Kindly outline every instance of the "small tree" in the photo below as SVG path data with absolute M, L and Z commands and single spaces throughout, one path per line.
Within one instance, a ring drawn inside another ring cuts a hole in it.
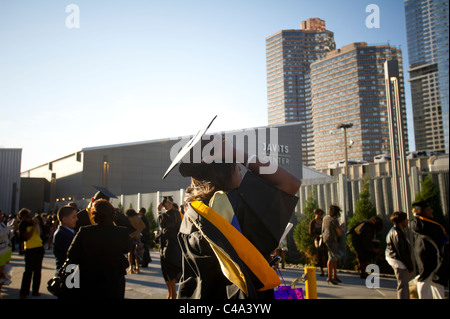
M 348 229 L 350 229 L 356 225 L 376 215 L 376 206 L 372 203 L 371 198 L 369 183 L 369 176 L 364 177 L 364 183 L 361 192 L 360 192 L 358 201 L 356 203 L 354 212 L 353 217 L 349 219 L 347 226 Z
M 364 183 L 361 191 L 359 194 L 359 198 L 356 203 L 354 212 L 353 217 L 348 219 L 347 228 L 348 230 L 366 220 L 376 215 L 376 206 L 372 203 L 371 198 L 369 183 L 370 178 L 366 175 L 364 179 Z M 357 265 L 356 256 L 356 252 L 351 241 L 351 236 L 347 236 L 346 240 L 347 244 L 351 251 L 355 255 L 346 262 L 348 263 L 347 267 L 353 267 Z
M 415 197 L 415 202 L 420 201 L 428 201 L 429 204 L 433 211 L 434 220 L 442 225 L 448 230 L 448 224 L 444 217 L 440 198 L 440 194 L 439 189 L 433 181 L 431 176 L 429 173 L 421 183 L 421 189 L 419 193 Z
M 295 228 L 293 236 L 296 246 L 304 258 L 304 263 L 315 263 L 316 261 L 314 239 L 309 233 L 309 224 L 312 219 L 314 219 L 314 210 L 319 206 L 315 198 L 315 191 L 313 190 L 310 194 L 305 203 L 304 212 L 305 217 L 299 217 L 297 222 L 299 222 Z

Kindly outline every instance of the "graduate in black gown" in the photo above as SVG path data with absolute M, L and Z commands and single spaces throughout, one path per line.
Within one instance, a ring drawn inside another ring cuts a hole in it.
M 271 252 L 277 248 L 281 237 L 293 213 L 298 200 L 295 195 L 299 189 L 300 181 L 278 165 L 274 174 L 260 174 L 261 168 L 270 164 L 260 162 L 257 156 L 251 156 L 240 150 L 236 150 L 231 142 L 216 136 L 214 140 L 216 150 L 231 148 L 233 159 L 225 158 L 230 152 L 223 151 L 215 153 L 221 158 L 211 158 L 201 163 L 180 163 L 179 170 L 182 175 L 191 177 L 191 184 L 186 190 L 185 203 L 185 213 L 178 237 L 183 254 L 183 269 L 178 291 L 178 298 L 206 298 L 210 299 L 241 298 L 273 298 L 273 288 L 281 284 L 277 274 L 269 264 Z M 242 164 L 236 163 L 236 158 L 243 158 L 248 170 L 243 177 Z
M 181 222 L 181 213 L 175 208 L 172 196 L 166 196 L 158 206 L 158 222 L 161 228 L 161 233 L 159 237 L 160 245 L 161 270 L 168 289 L 168 299 L 176 299 L 177 292 L 176 291 L 176 283 L 180 279 L 181 273 L 182 254 L 178 243 L 177 234 L 178 234 Z M 161 211 L 164 206 L 165 211 Z
M 433 220 L 433 211 L 430 205 L 427 201 L 420 201 L 412 204 L 414 208 L 413 212 L 415 216 L 411 223 L 411 227 L 414 237 L 414 250 L 418 273 L 418 279 L 417 288 L 419 299 L 443 299 L 445 296 L 445 287 L 448 286 L 449 274 L 449 237 L 444 227 L 440 224 Z

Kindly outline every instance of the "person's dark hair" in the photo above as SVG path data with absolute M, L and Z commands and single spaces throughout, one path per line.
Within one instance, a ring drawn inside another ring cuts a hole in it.
M 230 188 L 230 182 L 236 168 L 236 163 L 215 163 L 207 164 L 203 163 L 201 164 L 193 164 L 197 167 L 186 165 L 182 168 L 180 166 L 180 172 L 183 171 L 189 176 L 191 176 L 191 185 L 186 189 L 185 196 L 185 201 L 188 203 L 196 200 L 208 203 L 216 191 L 222 190 L 227 192 Z
M 75 210 L 76 210 L 73 206 L 69 205 L 65 205 L 60 208 L 57 213 L 57 217 L 59 222 L 62 222 L 62 219 L 68 216 Z
M 391 222 L 395 225 L 397 225 L 401 223 L 405 220 L 407 219 L 407 214 L 405 212 L 399 211 L 397 211 L 393 213 L 390 218 Z
M 340 217 L 341 209 L 341 208 L 335 205 L 330 205 L 329 208 L 329 215 L 332 217 Z
M 173 197 L 171 196 L 164 196 L 163 199 L 162 204 L 167 204 L 165 203 L 173 204 L 174 200 L 173 202 Z
M 315 214 L 322 216 L 324 215 L 324 213 L 322 209 L 321 208 L 318 208 L 314 209 L 314 215 L 317 215 Z
M 132 217 L 137 215 L 137 212 L 132 208 L 130 208 L 125 211 L 125 215 L 129 217 Z
M 78 205 L 74 202 L 70 202 L 68 205 L 72 207 L 76 210 L 78 211 Z
M 207 163 L 203 162 L 199 163 L 195 163 L 192 151 L 189 155 L 190 161 L 187 163 L 181 163 L 179 166 L 179 172 L 184 177 L 191 177 L 191 185 L 186 189 L 185 196 L 185 202 L 188 203 L 196 200 L 201 201 L 207 204 L 214 194 L 217 191 L 221 190 L 226 191 L 230 190 L 231 180 L 236 168 L 236 163 L 215 163 L 217 162 Z M 203 155 L 204 147 L 215 138 L 212 134 L 211 136 L 202 138 L 200 147 Z M 225 135 L 221 137 L 225 140 Z
M 27 208 L 22 208 L 18 213 L 18 218 L 22 220 L 26 215 L 31 214 L 31 210 L 30 210 Z
M 93 211 L 93 217 L 95 222 L 99 224 L 105 223 L 108 222 L 112 222 L 115 214 L 115 210 L 111 203 L 109 203 L 109 201 L 105 199 L 99 199 L 94 202 L 92 207 Z
M 373 216 L 367 220 L 367 222 L 373 224 L 374 227 L 377 232 L 381 230 L 383 227 L 383 223 L 382 219 L 378 216 Z
M 145 214 L 146 213 L 146 209 L 143 207 L 139 209 L 139 213 Z

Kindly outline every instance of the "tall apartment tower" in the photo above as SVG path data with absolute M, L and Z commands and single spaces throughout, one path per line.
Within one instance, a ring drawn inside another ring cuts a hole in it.
M 312 127 L 310 85 L 310 64 L 324 57 L 326 53 L 335 49 L 334 33 L 325 29 L 325 21 L 317 18 L 313 18 L 302 22 L 300 30 L 282 30 L 266 38 L 267 83 L 268 105 L 268 121 L 269 125 L 291 122 L 299 122 L 303 123 L 301 136 L 299 138 L 302 144 L 302 156 L 303 164 L 307 166 L 314 166 L 314 157 Z
M 345 143 L 342 130 L 337 129 L 338 125 L 351 123 L 353 126 L 347 130 L 348 159 L 358 161 L 374 161 L 374 156 L 390 152 L 388 117 L 384 70 L 384 61 L 394 59 L 398 60 L 399 66 L 399 81 L 400 101 L 403 117 L 403 126 L 406 130 L 406 118 L 401 50 L 388 45 L 368 46 L 365 42 L 348 45 L 327 54 L 325 58 L 311 64 L 311 88 L 315 165 L 317 169 L 327 167 L 329 163 L 345 160 Z M 404 145 L 408 150 L 408 140 Z
M 416 150 L 434 150 L 449 153 L 449 20 L 449 0 L 404 0 L 405 8 L 409 64 L 409 68 L 414 127 L 415 139 Z

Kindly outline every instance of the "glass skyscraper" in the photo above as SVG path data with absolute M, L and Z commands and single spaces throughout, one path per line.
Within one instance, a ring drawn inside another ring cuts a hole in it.
M 319 169 L 327 167 L 329 163 L 345 160 L 343 133 L 336 130 L 338 125 L 351 123 L 353 126 L 347 130 L 347 144 L 350 140 L 352 144 L 348 151 L 348 160 L 373 162 L 374 156 L 390 152 L 387 102 L 384 71 L 384 61 L 389 60 L 397 60 L 399 65 L 399 92 L 403 126 L 406 131 L 406 119 L 402 62 L 401 50 L 387 45 L 368 46 L 365 42 L 350 44 L 329 53 L 322 59 L 311 64 L 311 92 L 315 161 L 315 167 Z M 408 143 L 406 139 L 404 147 L 408 148 Z M 408 132 L 404 132 L 406 137 Z
M 434 150 L 449 153 L 449 19 L 449 0 L 404 0 L 405 8 L 409 62 L 409 69 L 410 77 L 415 136 L 416 150 Z
M 302 156 L 303 164 L 307 166 L 314 166 L 314 155 L 312 125 L 311 102 L 310 73 L 310 64 L 324 57 L 326 53 L 335 49 L 334 33 L 325 29 L 325 21 L 317 18 L 302 21 L 301 30 L 282 30 L 266 38 L 267 87 L 268 101 L 268 119 L 269 125 L 291 122 L 302 122 L 302 132 L 300 138 L 302 145 Z

